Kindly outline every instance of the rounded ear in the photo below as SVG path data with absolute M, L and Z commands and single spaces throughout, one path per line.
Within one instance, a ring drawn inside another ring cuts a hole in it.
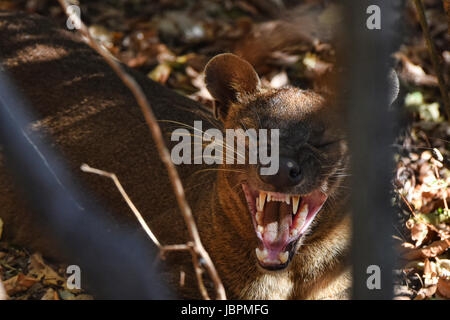
M 230 103 L 238 101 L 241 96 L 253 94 L 258 91 L 260 87 L 260 80 L 255 70 L 248 62 L 233 54 L 229 53 L 224 53 L 216 56 L 209 61 L 205 68 L 205 82 L 208 90 L 214 98 L 219 102 L 221 107 L 226 109 L 221 111 L 226 113 L 228 107 Z

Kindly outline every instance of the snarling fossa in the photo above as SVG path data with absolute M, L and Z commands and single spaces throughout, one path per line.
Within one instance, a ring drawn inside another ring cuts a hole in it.
M 215 57 L 207 64 L 205 72 L 207 88 L 217 101 L 225 129 L 279 129 L 279 168 L 275 174 L 267 175 L 261 174 L 259 165 L 223 165 L 218 172 L 213 191 L 205 200 L 209 205 L 198 208 L 198 217 L 207 246 L 232 296 L 241 298 L 264 299 L 304 299 L 345 298 L 350 284 L 349 270 L 346 263 L 350 235 L 347 203 L 349 191 L 346 181 L 348 156 L 347 147 L 339 107 L 332 103 L 334 99 L 293 87 L 278 89 L 262 88 L 257 74 L 249 63 L 232 54 L 223 54 Z
M 216 121 L 198 104 L 173 92 L 130 70 L 144 89 L 161 124 L 171 148 L 170 132 L 183 124 L 191 127 L 195 120 L 203 120 L 203 130 L 216 126 L 225 133 L 225 129 L 279 129 L 279 170 L 273 175 L 260 175 L 260 166 L 253 164 L 223 164 L 218 167 L 182 164 L 178 168 L 204 244 L 219 272 L 229 298 L 254 299 L 307 299 L 346 298 L 350 284 L 348 257 L 350 224 L 347 205 L 349 193 L 346 181 L 348 154 L 341 122 L 341 112 L 330 97 L 292 87 L 274 90 L 261 87 L 258 76 L 249 63 L 232 54 L 223 54 L 211 59 L 205 70 L 207 88 L 216 100 L 221 121 Z M 163 245 L 187 242 L 187 232 L 175 203 L 170 184 L 151 137 L 133 97 L 99 56 L 69 32 L 60 29 L 44 18 L 22 14 L 0 13 L 0 58 L 3 66 L 32 104 L 34 115 L 29 130 L 50 138 L 86 191 L 108 209 L 117 226 L 136 223 L 128 209 L 110 181 L 101 177 L 80 173 L 79 168 L 82 163 L 116 173 L 133 200 Z M 0 215 L 5 225 L 4 235 L 6 239 L 41 251 L 47 256 L 63 259 L 64 254 L 51 239 L 51 230 L 45 230 L 45 222 L 32 220 L 32 209 L 25 208 L 0 157 Z M 182 297 L 199 298 L 190 256 L 185 253 L 170 253 L 166 261 L 167 277 Z M 179 274 L 181 270 L 187 273 L 185 284 L 179 289 Z

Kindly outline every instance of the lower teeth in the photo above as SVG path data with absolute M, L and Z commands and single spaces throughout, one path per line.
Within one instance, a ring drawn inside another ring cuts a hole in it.
M 265 263 L 269 263 L 280 264 L 278 263 L 285 264 L 288 260 L 289 256 L 289 252 L 287 251 L 279 253 L 278 260 L 268 259 L 267 260 L 268 252 L 266 248 L 265 248 L 262 250 L 258 248 L 255 249 L 256 255 L 258 260 Z
M 286 251 L 284 252 L 279 254 L 279 258 L 281 263 L 283 264 L 287 262 L 289 255 L 288 251 Z
M 262 261 L 266 258 L 268 254 L 267 249 L 260 250 L 259 248 L 256 248 L 256 255 L 258 259 L 258 260 Z

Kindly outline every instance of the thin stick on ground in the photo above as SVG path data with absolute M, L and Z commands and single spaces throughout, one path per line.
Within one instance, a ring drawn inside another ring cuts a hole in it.
M 78 31 L 84 36 L 87 43 L 98 53 L 102 56 L 122 81 L 130 90 L 134 96 L 143 114 L 151 133 L 160 157 L 166 168 L 176 197 L 179 208 L 185 221 L 192 244 L 192 249 L 195 253 L 197 257 L 201 257 L 204 262 L 205 268 L 214 284 L 217 299 L 226 299 L 225 290 L 217 271 L 209 255 L 203 246 L 192 213 L 191 209 L 186 200 L 183 187 L 177 171 L 171 160 L 169 152 L 164 142 L 161 130 L 150 105 L 142 89 L 134 79 L 128 74 L 124 70 L 120 64 L 110 57 L 110 53 L 102 47 L 94 40 L 85 24 L 81 21 L 80 17 L 72 13 L 69 8 L 70 4 L 65 0 L 58 0 L 68 17 L 79 27 Z
M 418 17 L 427 45 L 430 56 L 436 75 L 438 79 L 439 86 L 441 93 L 446 114 L 448 120 L 450 120 L 450 101 L 446 84 L 442 72 L 443 68 L 441 66 L 440 58 L 434 45 L 428 26 L 424 11 L 424 8 L 421 0 L 414 0 L 415 6 L 417 10 Z
M 114 173 L 107 172 L 99 169 L 93 168 L 86 164 L 83 164 L 80 169 L 85 172 L 100 175 L 111 179 L 127 204 L 134 214 L 144 230 L 150 238 L 159 249 L 160 256 L 163 260 L 165 253 L 172 251 L 190 251 L 199 289 L 202 295 L 206 299 L 210 299 L 208 294 L 202 278 L 203 270 L 200 265 L 198 255 L 194 248 L 193 242 L 189 242 L 185 244 L 166 245 L 162 245 L 150 228 L 128 195 L 117 177 Z

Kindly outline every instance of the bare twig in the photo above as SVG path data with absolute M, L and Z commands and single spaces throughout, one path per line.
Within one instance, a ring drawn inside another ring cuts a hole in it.
M 70 12 L 67 0 L 58 0 L 69 18 L 79 27 L 79 30 L 89 45 L 102 56 L 123 82 L 130 90 L 134 96 L 143 114 L 151 133 L 161 159 L 166 167 L 177 201 L 179 207 L 185 221 L 195 254 L 204 261 L 204 265 L 210 277 L 214 284 L 217 299 L 226 299 L 225 291 L 223 285 L 216 269 L 209 255 L 203 246 L 190 208 L 186 200 L 184 190 L 177 171 L 171 160 L 168 149 L 165 145 L 161 131 L 154 114 L 146 97 L 138 83 L 129 75 L 125 72 L 120 64 L 111 58 L 110 54 L 94 40 L 85 24 L 81 21 L 80 17 Z
M 152 231 L 136 207 L 131 200 L 117 177 L 114 173 L 107 172 L 99 169 L 93 168 L 86 164 L 82 164 L 81 169 L 82 171 L 99 175 L 112 179 L 115 185 L 130 208 L 135 215 L 142 227 L 149 237 L 160 250 L 160 258 L 164 259 L 166 253 L 172 251 L 190 251 L 199 289 L 202 295 L 206 299 L 210 299 L 208 294 L 202 278 L 203 270 L 200 265 L 198 255 L 194 248 L 193 242 L 189 242 L 185 244 L 167 245 L 162 245 Z
M 144 230 L 157 247 L 161 249 L 161 244 L 148 226 L 140 213 L 131 200 L 126 192 L 115 174 L 107 172 L 102 170 L 96 169 L 91 167 L 84 163 L 81 167 L 82 171 L 104 176 L 112 179 L 117 188 L 128 205 L 138 220 Z
M 398 190 L 396 190 L 397 194 L 399 194 L 404 203 L 406 204 L 410 211 L 413 216 L 415 217 L 416 215 L 415 211 L 409 203 L 403 194 Z
M 441 66 L 441 60 L 437 52 L 430 34 L 427 21 L 425 16 L 423 4 L 422 4 L 421 0 L 414 0 L 415 5 L 417 10 L 418 18 L 420 22 L 421 26 L 427 45 L 428 49 L 438 81 L 443 101 L 444 107 L 448 120 L 450 120 L 450 102 L 448 92 L 446 85 L 445 80 L 442 73 L 443 68 Z

